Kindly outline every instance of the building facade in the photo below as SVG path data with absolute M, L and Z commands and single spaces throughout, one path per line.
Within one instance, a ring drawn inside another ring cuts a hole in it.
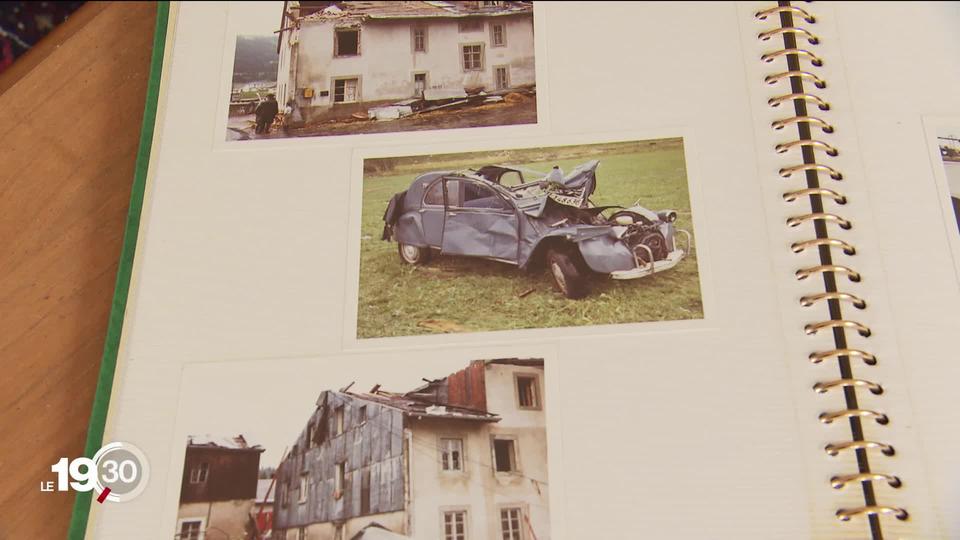
M 378 536 L 385 529 L 403 538 L 451 540 L 501 539 L 506 540 L 546 540 L 550 539 L 547 457 L 542 360 L 507 359 L 473 362 L 465 369 L 406 393 L 396 394 L 376 388 L 366 394 L 326 391 L 321 394 L 314 411 L 291 453 L 278 468 L 274 536 L 288 540 L 362 540 L 370 527 L 376 527 Z
M 432 90 L 446 91 L 445 96 L 467 91 L 493 91 L 535 85 L 534 34 L 533 11 L 531 2 L 488 2 L 466 1 L 436 2 L 294 2 L 286 2 L 283 27 L 279 33 L 278 99 L 295 101 L 306 119 L 335 117 L 386 102 L 419 97 Z
M 260 446 L 249 446 L 243 435 L 231 438 L 189 437 L 186 449 L 175 536 L 176 540 L 214 540 L 220 538 L 255 540 L 258 534 L 252 512 L 257 490 L 260 454 L 264 451 Z

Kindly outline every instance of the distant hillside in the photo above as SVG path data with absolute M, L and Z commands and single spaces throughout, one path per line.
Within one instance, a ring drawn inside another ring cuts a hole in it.
M 275 82 L 278 68 L 277 36 L 248 36 L 238 36 L 236 44 L 233 79 L 234 84 L 258 81 L 266 81 Z

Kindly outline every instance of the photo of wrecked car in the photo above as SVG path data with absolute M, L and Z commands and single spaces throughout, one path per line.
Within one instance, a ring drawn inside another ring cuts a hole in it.
M 355 247 L 358 259 L 356 329 L 357 339 L 671 321 L 704 318 L 698 254 L 683 138 L 633 139 L 535 147 L 520 146 L 447 153 L 398 153 L 380 151 L 362 159 L 359 214 L 353 217 L 359 229 Z
M 605 275 L 618 280 L 640 279 L 675 267 L 692 248 L 690 232 L 675 227 L 677 212 L 669 209 L 653 211 L 638 204 L 595 206 L 590 199 L 597 186 L 600 161 L 593 159 L 579 165 L 565 175 L 558 166 L 546 173 L 501 165 L 490 165 L 458 171 L 429 172 L 418 176 L 407 189 L 391 197 L 385 213 L 382 239 L 396 242 L 400 261 L 412 265 L 427 264 L 434 256 L 451 255 L 486 258 L 513 265 L 525 270 L 547 269 L 558 291 L 568 298 L 579 299 L 588 295 L 591 274 Z

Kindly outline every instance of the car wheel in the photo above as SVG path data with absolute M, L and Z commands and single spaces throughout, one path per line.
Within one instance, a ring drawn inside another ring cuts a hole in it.
M 425 247 L 420 247 L 408 244 L 398 243 L 398 252 L 401 259 L 408 264 L 417 265 L 424 264 L 430 260 L 431 252 L 429 248 Z
M 547 253 L 547 265 L 558 290 L 568 298 L 577 299 L 585 297 L 588 293 L 587 275 L 575 261 L 569 250 L 550 249 Z

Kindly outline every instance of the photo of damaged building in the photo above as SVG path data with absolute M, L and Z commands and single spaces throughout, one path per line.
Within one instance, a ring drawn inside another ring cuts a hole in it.
M 416 129 L 536 122 L 533 2 L 501 1 L 352 1 L 341 2 L 289 1 L 284 3 L 283 23 L 277 34 L 279 59 L 276 92 L 278 101 L 297 109 L 295 115 L 307 124 L 321 120 L 393 120 L 437 111 L 488 106 L 462 121 L 438 115 L 430 122 L 409 122 Z M 515 106 L 524 101 L 524 108 L 513 112 L 518 121 L 496 113 L 496 104 Z M 408 130 L 399 123 L 393 130 Z
M 550 540 L 543 360 L 535 359 L 474 360 L 466 368 L 405 393 L 393 393 L 376 386 L 366 393 L 351 392 L 349 388 L 321 392 L 316 402 L 316 408 L 278 470 L 274 514 L 274 539 L 299 540 L 429 539 L 434 540 Z

